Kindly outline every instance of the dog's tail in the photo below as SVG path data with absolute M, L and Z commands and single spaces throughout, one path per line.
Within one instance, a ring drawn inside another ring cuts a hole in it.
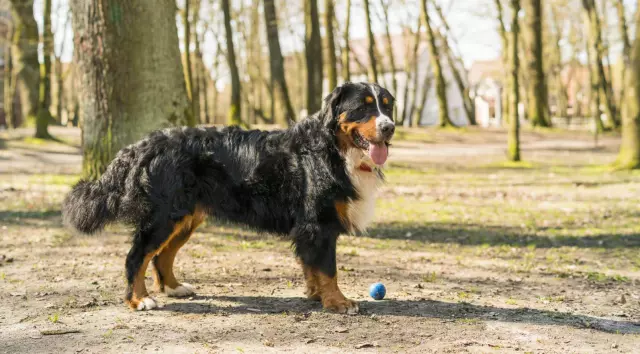
M 116 219 L 121 197 L 117 189 L 110 186 L 109 179 L 104 177 L 96 181 L 92 181 L 82 180 L 75 185 L 65 199 L 62 206 L 62 214 L 64 223 L 83 233 L 90 234 L 94 233 L 104 228 L 106 224 Z M 108 170 L 106 174 L 111 173 Z

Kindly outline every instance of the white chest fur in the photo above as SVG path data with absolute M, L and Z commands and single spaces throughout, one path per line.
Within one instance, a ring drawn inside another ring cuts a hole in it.
M 382 183 L 382 180 L 379 175 L 374 164 L 361 150 L 353 149 L 349 149 L 345 156 L 347 171 L 351 180 L 357 191 L 359 199 L 351 201 L 347 205 L 347 214 L 348 222 L 351 226 L 349 231 L 353 233 L 357 231 L 365 232 L 366 228 L 373 219 L 374 215 L 377 193 Z M 359 168 L 363 163 L 372 167 L 372 171 L 364 171 Z

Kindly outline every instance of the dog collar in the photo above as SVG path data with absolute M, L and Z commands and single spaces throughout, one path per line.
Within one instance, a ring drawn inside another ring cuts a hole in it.
M 359 170 L 367 172 L 373 172 L 373 169 L 368 165 L 364 163 L 361 163 L 359 167 Z

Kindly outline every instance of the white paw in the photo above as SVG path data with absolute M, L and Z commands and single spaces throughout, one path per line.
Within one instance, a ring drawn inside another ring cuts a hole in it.
M 182 284 L 173 289 L 167 286 L 165 286 L 165 293 L 170 297 L 182 297 L 191 296 L 195 294 L 195 291 L 193 286 L 187 283 L 182 283 Z
M 140 300 L 136 309 L 138 311 L 145 311 L 160 307 L 156 301 L 156 300 L 150 297 L 144 297 L 144 298 Z
M 349 315 L 353 315 L 358 314 L 359 310 L 359 306 L 357 302 L 354 302 L 352 306 L 351 307 L 347 307 L 346 312 Z

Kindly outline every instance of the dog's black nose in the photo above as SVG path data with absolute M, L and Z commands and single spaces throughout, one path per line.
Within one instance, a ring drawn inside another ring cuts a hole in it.
M 393 122 L 389 121 L 384 121 L 379 123 L 378 124 L 378 128 L 381 135 L 386 139 L 390 138 L 394 133 L 395 129 L 395 125 Z

